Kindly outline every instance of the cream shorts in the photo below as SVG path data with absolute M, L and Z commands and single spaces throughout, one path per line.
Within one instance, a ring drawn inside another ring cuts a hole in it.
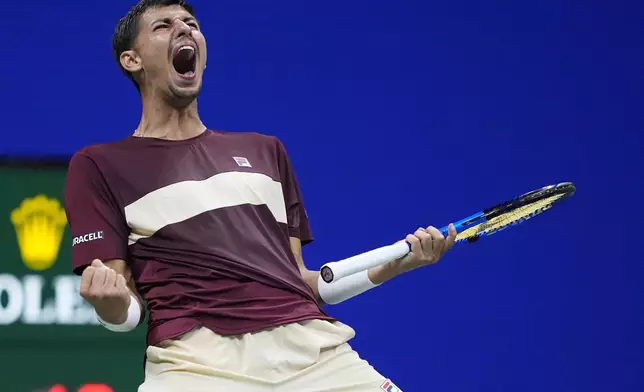
M 221 336 L 206 328 L 198 328 L 177 339 L 164 342 L 158 346 L 148 346 L 144 384 L 139 387 L 138 392 L 262 392 L 273 391 L 296 392 L 356 392 L 379 391 L 398 392 L 397 387 L 389 387 L 389 381 L 381 375 L 367 362 L 361 358 L 346 342 L 355 336 L 355 331 L 344 323 L 319 320 L 310 320 L 237 336 Z

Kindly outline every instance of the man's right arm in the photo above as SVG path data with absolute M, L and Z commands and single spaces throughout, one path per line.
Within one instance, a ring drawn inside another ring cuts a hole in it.
M 65 189 L 65 207 L 73 239 L 72 248 L 72 268 L 74 273 L 81 276 L 81 294 L 95 309 L 100 320 L 109 324 L 118 324 L 132 314 L 132 305 L 137 305 L 141 314 L 136 316 L 139 321 L 143 319 L 143 305 L 134 285 L 130 269 L 125 261 L 128 257 L 127 246 L 129 230 L 125 220 L 124 213 L 108 185 L 104 174 L 92 158 L 83 152 L 75 154 L 70 162 Z M 132 298 L 136 299 L 137 303 L 132 304 Z

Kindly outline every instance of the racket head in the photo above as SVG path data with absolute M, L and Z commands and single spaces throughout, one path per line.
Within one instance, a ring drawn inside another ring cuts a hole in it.
M 524 222 L 549 210 L 555 205 L 571 197 L 577 191 L 574 185 L 570 181 L 542 187 L 472 215 L 455 223 L 455 227 L 458 232 L 456 243 L 474 242 L 482 237 L 489 236 Z M 447 227 L 440 229 L 443 234 L 447 234 Z

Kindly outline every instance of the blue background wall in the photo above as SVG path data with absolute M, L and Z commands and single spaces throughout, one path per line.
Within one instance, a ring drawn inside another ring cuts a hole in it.
M 572 180 L 579 190 L 571 202 L 523 226 L 475 244 L 454 249 L 440 264 L 403 276 L 366 295 L 331 309 L 332 313 L 358 330 L 353 345 L 378 369 L 406 391 L 644 391 L 644 269 L 640 252 L 643 186 L 643 3 L 614 1 L 477 2 L 473 1 L 369 0 L 310 2 L 294 1 L 194 1 L 209 44 L 209 63 L 199 109 L 209 127 L 275 134 L 285 142 L 296 167 L 317 241 L 305 249 L 305 260 L 312 267 L 401 239 L 420 225 L 442 225 L 488 205 L 549 183 Z M 46 2 L 36 1 L 4 5 L 0 71 L 2 126 L 0 155 L 69 155 L 86 144 L 108 141 L 129 135 L 137 125 L 140 107 L 136 91 L 119 72 L 111 55 L 110 37 L 115 24 L 133 2 L 123 0 Z

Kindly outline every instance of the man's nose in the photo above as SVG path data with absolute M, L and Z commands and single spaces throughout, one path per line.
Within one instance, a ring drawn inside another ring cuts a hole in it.
M 177 37 L 189 36 L 190 35 L 192 30 L 191 27 L 184 22 L 180 20 L 175 20 L 174 25 L 174 26 L 177 31 Z

